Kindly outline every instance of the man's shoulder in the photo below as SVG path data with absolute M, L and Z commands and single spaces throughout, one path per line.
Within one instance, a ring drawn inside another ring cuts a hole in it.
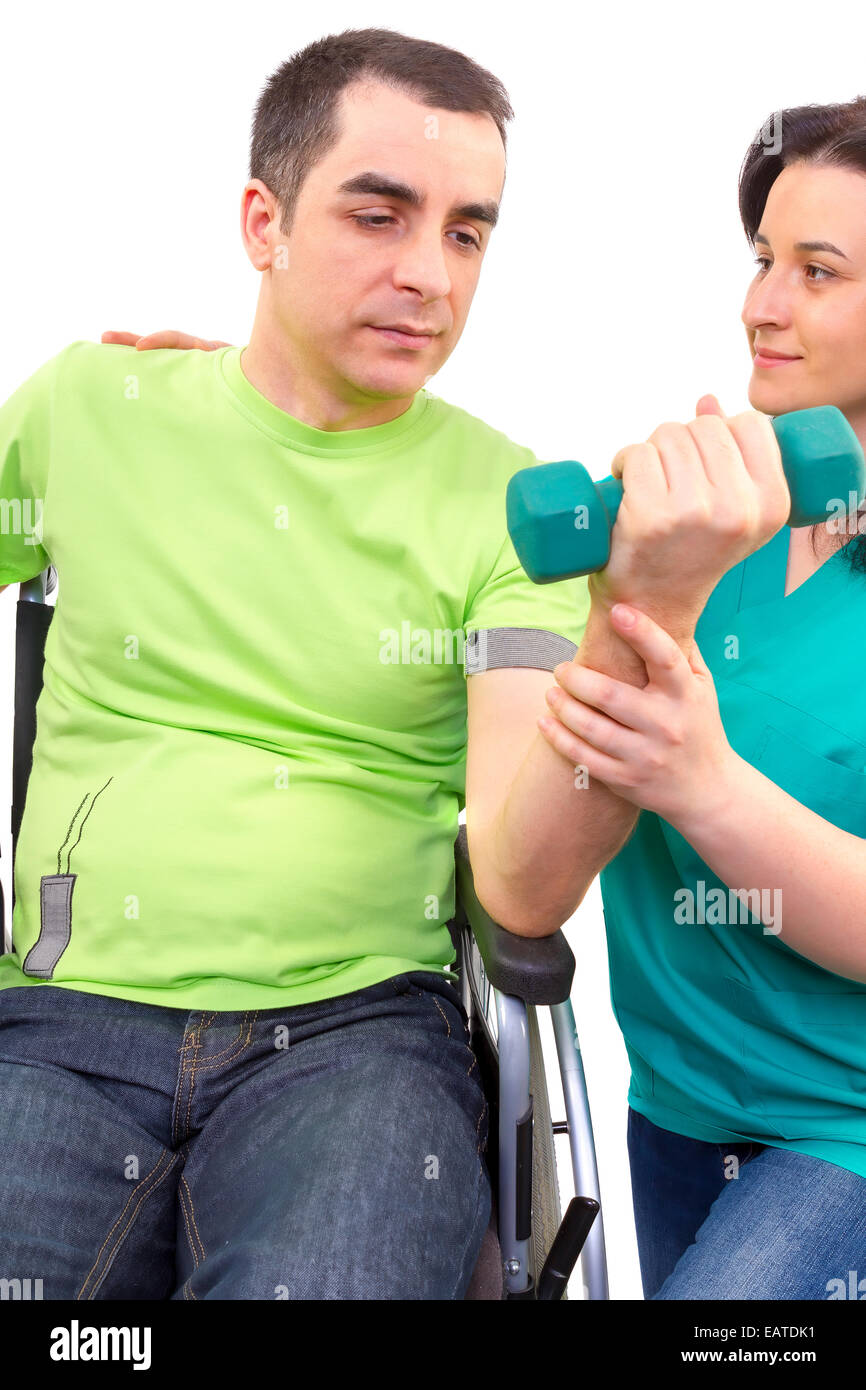
M 135 358 L 141 359 L 149 354 L 138 352 L 135 348 L 121 345 L 96 343 L 90 340 L 74 340 L 62 348 L 39 368 L 33 379 L 53 383 L 62 382 L 64 386 L 74 385 L 82 386 L 89 380 L 97 379 L 115 370 L 118 365 Z
M 140 357 L 145 356 L 133 347 L 115 344 L 106 344 L 89 340 L 74 340 L 61 349 L 52 360 L 65 365 L 72 365 L 83 370 L 97 370 L 102 366 L 123 357 L 135 356 Z
M 507 477 L 519 468 L 532 466 L 540 461 L 531 448 L 517 442 L 500 429 L 460 406 L 428 393 L 437 402 L 442 420 L 462 443 L 470 447 L 472 456 L 488 478 L 498 468 Z
M 168 348 L 140 350 L 131 345 L 102 343 L 89 340 L 75 340 L 62 349 L 52 360 L 63 373 L 83 380 L 112 375 L 119 371 L 122 375 L 139 374 L 158 375 L 166 372 L 193 371 L 202 364 L 203 359 L 209 359 L 213 353 L 197 350 L 183 350 Z

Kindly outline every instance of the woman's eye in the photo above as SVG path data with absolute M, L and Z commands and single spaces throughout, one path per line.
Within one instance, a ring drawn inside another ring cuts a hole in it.
M 822 276 L 828 278 L 834 278 L 834 273 L 821 266 L 813 265 L 809 264 L 806 268 L 808 270 L 813 270 L 818 272 Z
M 354 214 L 352 220 L 366 227 L 373 228 L 375 224 L 380 224 L 384 222 L 393 222 L 394 219 L 386 215 L 373 215 L 363 216 Z M 471 247 L 478 251 L 481 250 L 480 242 L 470 234 L 465 232 L 458 232 L 456 235 L 466 237 L 468 241 L 459 243 L 464 248 L 468 250 Z
M 829 278 L 834 278 L 834 273 L 821 266 L 809 263 L 804 269 L 818 272 L 819 275 Z M 754 262 L 760 269 L 765 263 L 769 265 L 769 258 L 765 256 L 754 258 Z M 813 280 L 813 283 L 821 283 L 821 280 Z

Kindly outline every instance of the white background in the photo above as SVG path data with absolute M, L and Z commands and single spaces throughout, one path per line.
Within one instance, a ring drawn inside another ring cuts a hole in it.
M 262 0 L 253 7 L 152 0 L 144 7 L 85 3 L 6 7 L 0 37 L 0 303 L 0 400 L 67 343 L 115 328 L 144 333 L 169 326 L 240 344 L 248 342 L 259 284 L 240 243 L 239 216 L 252 109 L 272 69 L 311 40 L 348 27 L 381 26 L 459 48 L 503 80 L 514 108 L 503 206 L 462 341 L 428 389 L 491 423 L 544 459 L 577 458 L 601 478 L 618 448 L 646 437 L 664 420 L 691 420 L 699 395 L 712 390 L 730 415 L 748 408 L 749 355 L 740 312 L 753 267 L 737 211 L 737 177 L 748 144 L 769 115 L 785 106 L 848 100 L 866 91 L 866 22 L 859 4 L 635 4 L 606 7 L 445 3 L 318 3 L 310 19 L 302 7 Z M 612 1299 L 641 1299 L 625 1138 L 628 1070 L 623 1042 L 611 1013 L 601 904 L 596 883 L 566 931 L 578 961 L 573 1000 L 582 1043 L 601 1175 Z M 4 807 L 10 802 L 12 627 L 16 587 L 0 603 L 0 770 Z M 8 914 L 10 837 L 2 811 L 2 861 Z

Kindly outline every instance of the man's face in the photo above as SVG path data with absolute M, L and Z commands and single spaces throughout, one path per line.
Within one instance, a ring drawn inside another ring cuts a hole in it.
M 379 83 L 352 86 L 342 93 L 339 142 L 309 171 L 301 188 L 290 235 L 280 232 L 278 215 L 267 226 L 270 260 L 267 313 L 273 331 L 291 344 L 292 355 L 323 389 L 348 402 L 410 399 L 450 356 L 463 331 L 492 227 L 481 212 L 485 204 L 495 213 L 505 180 L 505 152 L 496 124 L 490 117 L 429 108 Z M 397 324 L 433 330 L 433 337 L 412 348 L 379 330 Z M 423 203 L 419 207 L 384 189 L 386 181 L 417 190 Z

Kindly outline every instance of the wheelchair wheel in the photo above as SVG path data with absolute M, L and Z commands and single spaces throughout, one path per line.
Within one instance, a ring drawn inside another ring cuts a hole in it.
M 533 1099 L 533 1149 L 531 1233 L 530 1247 L 531 1273 L 536 1286 L 545 1260 L 562 1220 L 552 1124 L 542 1045 L 535 1005 L 526 1005 L 530 1051 L 530 1089 Z

